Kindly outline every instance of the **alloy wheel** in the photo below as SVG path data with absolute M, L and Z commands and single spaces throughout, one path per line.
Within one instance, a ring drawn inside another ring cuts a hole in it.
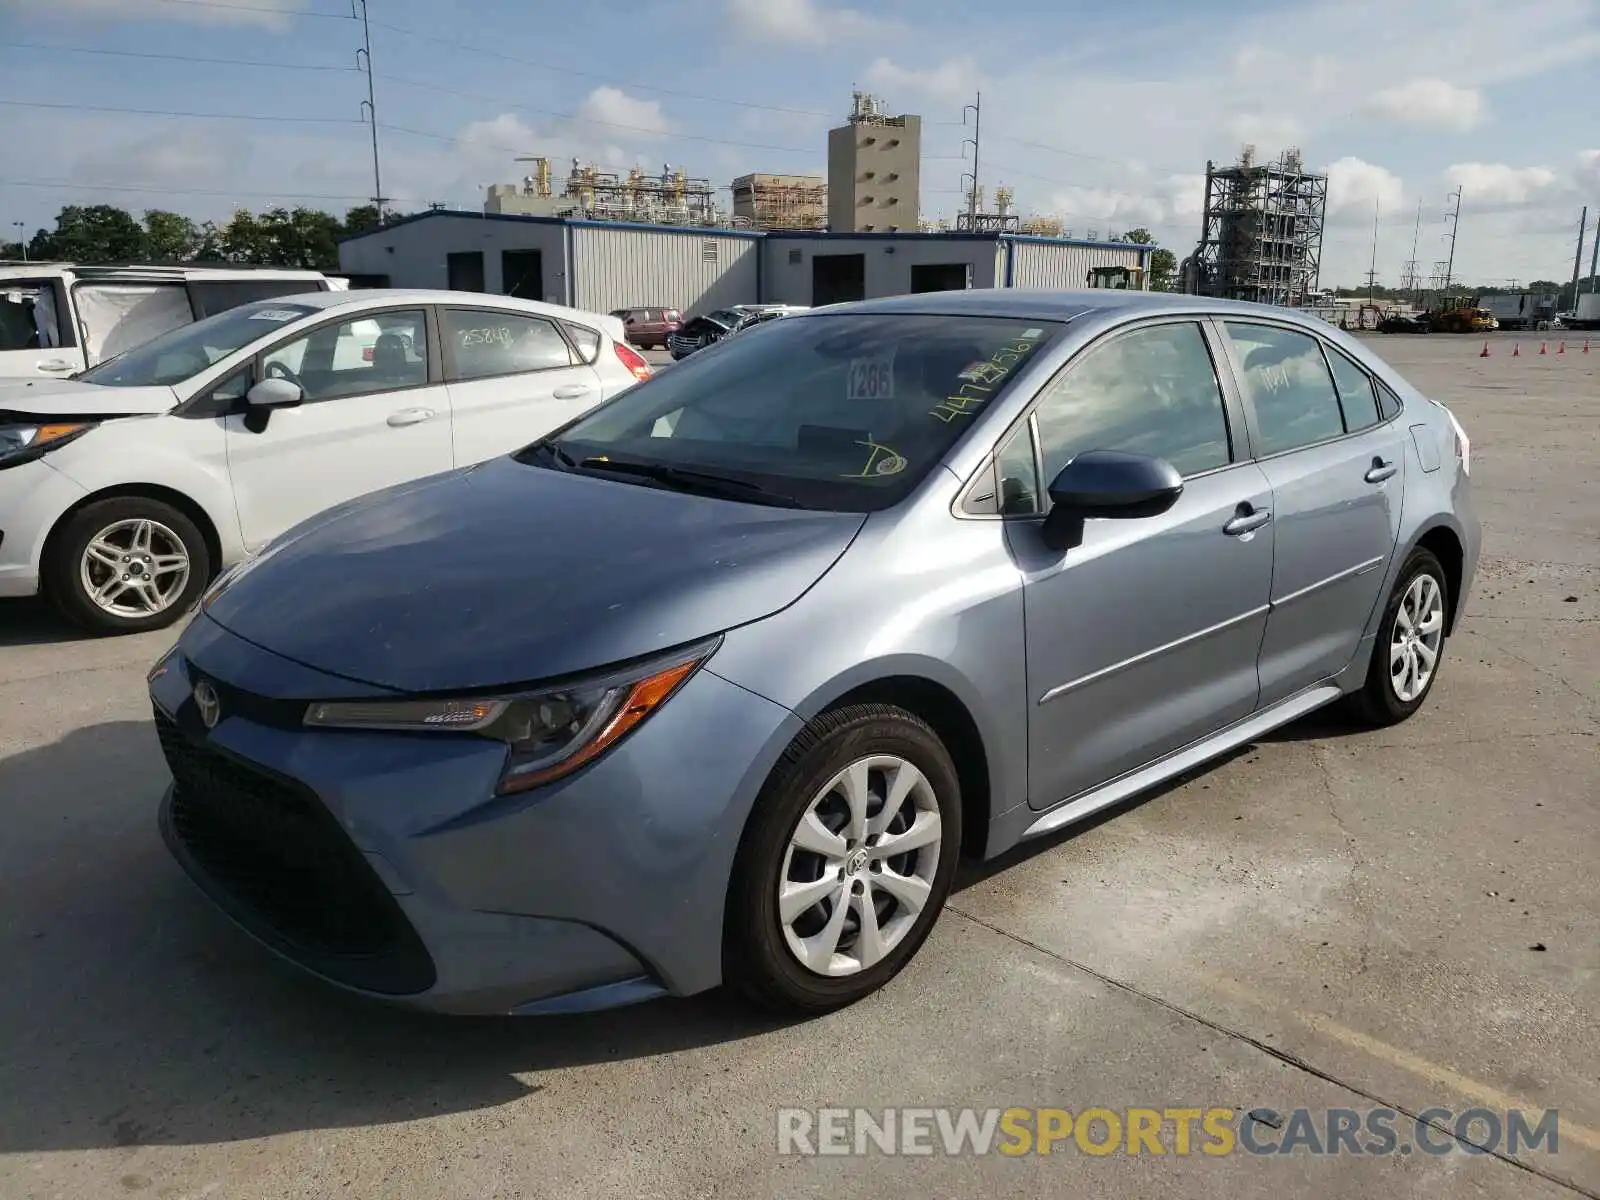
M 1408 704 L 1420 697 L 1427 688 L 1435 672 L 1444 634 L 1443 589 L 1431 574 L 1423 573 L 1416 576 L 1407 589 L 1396 611 L 1391 633 L 1389 662 L 1391 686 L 1397 699 Z
M 778 915 L 786 943 L 796 959 L 813 974 L 836 977 L 854 975 L 882 961 L 909 934 L 930 898 L 939 863 L 943 833 L 938 803 L 931 783 L 915 765 L 897 755 L 879 754 L 857 760 L 838 772 L 808 803 L 790 837 L 778 879 Z
M 191 576 L 190 556 L 180 536 L 163 523 L 144 517 L 118 521 L 104 528 L 86 543 L 79 565 L 79 575 L 84 594 L 99 610 L 120 618 L 145 618 L 167 611 L 183 594 Z

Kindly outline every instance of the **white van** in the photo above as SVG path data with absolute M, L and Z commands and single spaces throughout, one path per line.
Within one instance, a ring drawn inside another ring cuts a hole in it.
M 244 303 L 296 294 L 345 289 L 346 282 L 309 270 L 238 267 L 87 266 L 57 263 L 10 263 L 0 265 L 0 378 L 64 378 L 115 356 L 170 330 Z

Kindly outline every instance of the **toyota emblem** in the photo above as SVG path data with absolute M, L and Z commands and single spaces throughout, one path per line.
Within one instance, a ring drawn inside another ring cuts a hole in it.
M 216 690 L 210 682 L 202 680 L 194 686 L 193 696 L 201 719 L 207 729 L 214 729 L 221 718 L 221 700 Z

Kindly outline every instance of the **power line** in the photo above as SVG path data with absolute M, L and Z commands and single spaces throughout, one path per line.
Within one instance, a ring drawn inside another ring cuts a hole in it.
M 160 186 L 89 183 L 64 180 L 32 180 L 0 178 L 0 186 L 69 191 L 120 192 L 135 194 L 226 197 L 262 199 L 338 201 L 363 200 L 368 198 L 359 194 L 328 194 L 248 191 L 232 189 L 188 189 Z
M 103 105 L 20 100 L 0 98 L 0 106 L 35 109 L 108 113 L 112 114 L 212 120 L 231 120 L 261 122 L 339 125 L 358 125 L 364 122 L 346 118 L 299 116 L 286 116 L 277 114 L 210 113 L 189 111 L 142 109 Z
M 156 2 L 184 7 L 201 8 L 225 12 L 239 12 L 256 13 L 284 17 L 302 17 L 345 20 L 353 20 L 353 13 L 339 13 L 307 9 L 288 9 L 263 5 L 252 5 L 220 2 L 220 0 L 156 0 Z
M 63 53 L 67 53 L 241 67 L 351 73 L 357 71 L 356 67 L 319 64 L 305 64 L 208 57 L 187 55 L 8 41 L 0 42 L 0 48 Z

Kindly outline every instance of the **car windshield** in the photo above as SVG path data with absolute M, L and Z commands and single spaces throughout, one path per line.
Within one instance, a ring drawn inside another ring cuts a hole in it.
M 562 455 L 525 461 L 577 464 L 604 472 L 621 462 L 735 480 L 805 507 L 864 512 L 890 507 L 904 498 L 962 436 L 973 416 L 1005 391 L 1019 369 L 1059 332 L 1062 325 L 1045 321 L 948 315 L 840 314 L 778 320 L 723 343 L 619 395 L 564 430 L 552 444 Z
M 270 301 L 240 306 L 165 333 L 79 375 L 77 381 L 113 387 L 170 386 L 178 384 L 287 324 L 318 311 L 310 306 Z
M 731 328 L 747 315 L 739 311 L 731 310 L 718 310 L 711 313 L 702 319 L 708 320 L 720 325 L 725 328 Z

